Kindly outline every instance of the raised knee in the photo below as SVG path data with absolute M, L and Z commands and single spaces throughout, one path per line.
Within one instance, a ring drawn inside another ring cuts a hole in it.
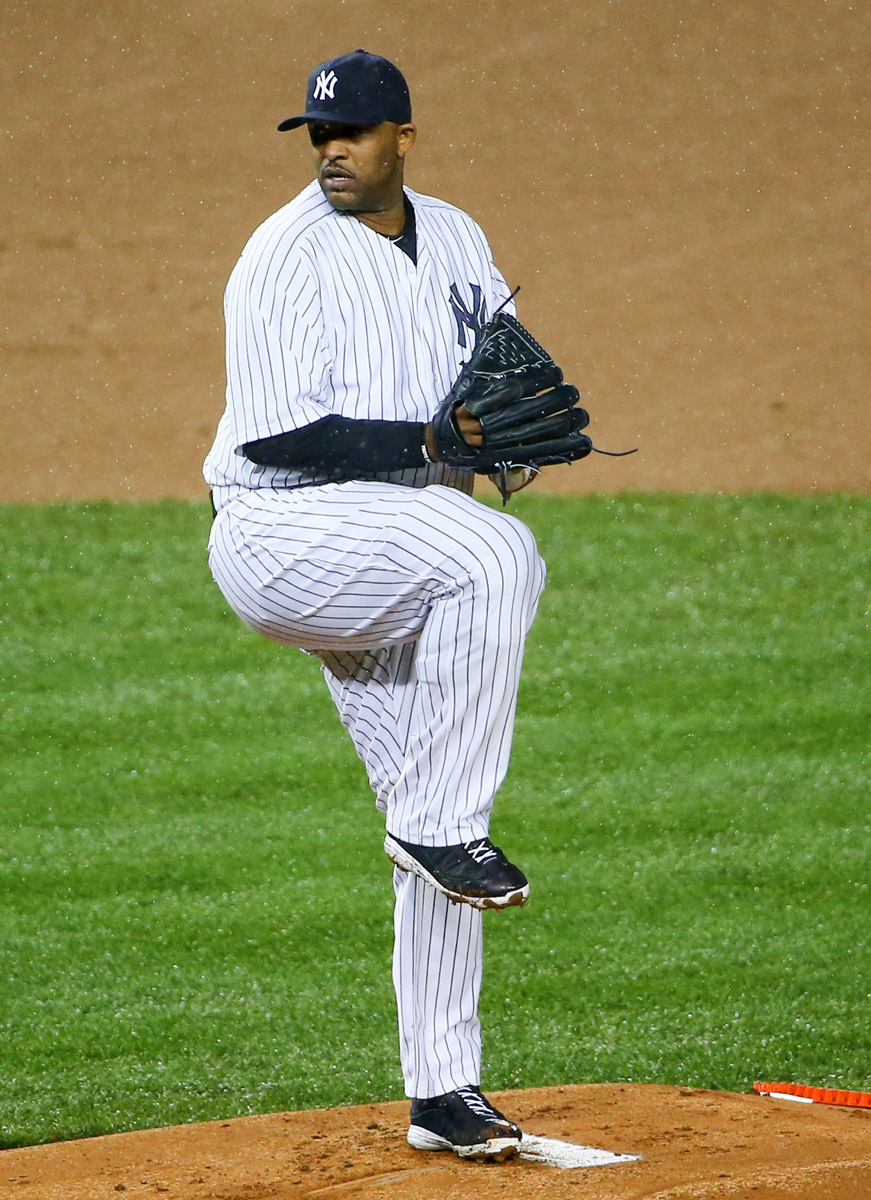
M 470 572 L 476 590 L 487 591 L 496 595 L 508 593 L 517 598 L 524 605 L 534 610 L 544 586 L 546 569 L 532 531 L 522 522 L 507 514 L 494 513 L 495 520 L 476 537 L 470 536 L 466 547 L 471 553 L 472 566 Z
M 543 588 L 546 574 L 546 566 L 539 552 L 535 536 L 526 524 L 507 513 L 498 514 L 502 523 L 504 536 L 516 574 L 517 586 L 528 586 L 535 594 L 537 598 Z

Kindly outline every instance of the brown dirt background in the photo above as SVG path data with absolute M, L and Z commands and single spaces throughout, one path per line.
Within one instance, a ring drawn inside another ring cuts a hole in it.
M 434 0 L 283 0 L 142 0 L 7 0 L 0 23 L 3 148 L 1 260 L 7 297 L 0 396 L 6 457 L 0 499 L 195 497 L 205 494 L 199 470 L 223 403 L 222 296 L 228 273 L 252 229 L 310 178 L 303 134 L 275 133 L 276 121 L 299 109 L 309 68 L 358 44 L 397 59 L 411 80 L 419 137 L 408 182 L 458 203 L 483 222 L 506 278 L 522 285 L 521 314 L 584 391 L 596 440 L 605 448 L 641 448 L 630 460 L 598 459 L 550 471 L 538 487 L 569 490 L 868 490 L 869 171 L 868 95 L 871 7 L 853 0 Z
M 203 497 L 200 467 L 223 403 L 221 294 L 230 269 L 252 229 L 310 178 L 303 136 L 275 134 L 276 121 L 298 110 L 310 66 L 358 44 L 398 60 L 411 80 L 419 136 L 408 183 L 456 202 L 483 222 L 508 281 L 522 284 L 521 313 L 585 393 L 598 444 L 640 454 L 552 470 L 538 486 L 553 490 L 868 491 L 869 161 L 867 127 L 871 8 L 846 0 L 432 0 L 425 6 L 390 0 L 143 1 L 8 0 L 0 20 L 4 225 L 0 249 L 7 303 L 2 330 L 3 500 Z M 676 1088 L 603 1084 L 502 1094 L 503 1103 L 531 1132 L 644 1155 L 641 1164 L 564 1172 L 521 1162 L 483 1168 L 406 1148 L 404 1103 L 252 1118 L 2 1152 L 0 1197 L 81 1200 L 162 1193 L 180 1200 L 286 1200 L 290 1197 L 588 1198 L 866 1200 L 871 1196 L 871 1114 Z

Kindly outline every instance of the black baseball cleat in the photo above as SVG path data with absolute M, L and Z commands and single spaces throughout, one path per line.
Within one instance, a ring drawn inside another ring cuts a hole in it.
M 502 1161 L 515 1155 L 520 1148 L 522 1137 L 521 1129 L 490 1104 L 477 1088 L 461 1087 L 454 1091 L 431 1099 L 413 1099 L 411 1105 L 411 1120 L 407 1135 L 407 1142 L 416 1149 L 437 1151 L 444 1150 L 453 1151 L 461 1157 L 493 1161 Z
M 523 873 L 505 857 L 501 850 L 485 838 L 446 847 L 426 847 L 405 842 L 388 833 L 384 845 L 385 853 L 401 870 L 412 872 L 443 893 L 454 903 L 461 902 L 482 909 L 500 909 L 524 904 L 529 895 L 529 884 Z

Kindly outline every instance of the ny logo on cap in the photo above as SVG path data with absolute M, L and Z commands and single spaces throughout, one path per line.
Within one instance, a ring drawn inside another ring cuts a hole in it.
M 313 95 L 313 100 L 333 99 L 337 81 L 337 77 L 334 71 L 330 70 L 328 74 L 325 70 L 322 70 L 317 77 Z

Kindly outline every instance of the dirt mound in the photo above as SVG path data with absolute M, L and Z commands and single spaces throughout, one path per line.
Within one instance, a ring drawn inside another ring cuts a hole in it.
M 600 1167 L 561 1169 L 519 1159 L 495 1166 L 463 1162 L 452 1155 L 417 1152 L 406 1146 L 407 1105 L 403 1102 L 264 1116 L 142 1132 L 1 1152 L 0 1194 L 16 1200 L 100 1200 L 121 1195 L 127 1200 L 162 1195 L 171 1200 L 305 1200 L 358 1197 L 367 1200 L 514 1200 L 543 1197 L 554 1200 L 814 1200 L 826 1195 L 842 1200 L 867 1200 L 871 1193 L 871 1111 L 798 1104 L 746 1095 L 659 1086 L 622 1084 L 569 1086 L 492 1094 L 495 1101 L 532 1134 L 644 1157 L 640 1161 Z

